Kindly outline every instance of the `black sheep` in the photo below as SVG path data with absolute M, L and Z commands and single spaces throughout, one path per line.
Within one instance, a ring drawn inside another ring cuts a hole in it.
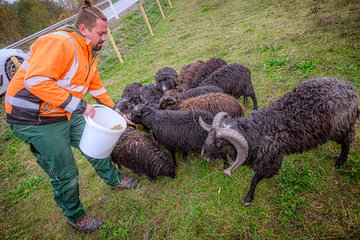
M 140 91 L 142 87 L 142 84 L 138 83 L 133 83 L 127 85 L 124 90 L 122 96 L 120 100 L 116 102 L 116 105 L 122 113 L 126 114 L 130 113 L 135 106 L 140 103 L 141 103 L 140 96 Z
M 207 136 L 207 132 L 201 128 L 201 127 L 197 121 L 200 115 L 208 123 L 212 122 L 213 116 L 210 112 L 199 110 L 187 111 L 160 110 L 148 105 L 137 105 L 131 115 L 131 120 L 136 123 L 140 123 L 153 132 L 157 141 L 168 149 L 171 153 L 174 160 L 175 160 L 175 153 L 176 149 L 180 150 L 185 154 L 193 152 L 199 153 Z
M 249 205 L 253 199 L 255 188 L 261 179 L 271 177 L 277 173 L 281 166 L 283 158 L 286 154 L 299 153 L 312 149 L 331 140 L 341 144 L 341 152 L 335 163 L 336 167 L 340 167 L 346 162 L 355 133 L 355 124 L 359 116 L 358 103 L 358 95 L 355 89 L 349 82 L 329 77 L 319 77 L 306 82 L 300 85 L 267 108 L 263 108 L 252 113 L 249 117 L 235 118 L 226 118 L 227 114 L 221 113 L 215 116 L 213 125 L 208 125 L 200 120 L 202 127 L 210 133 L 203 147 L 202 154 L 208 161 L 212 161 L 226 153 L 236 157 L 232 166 L 224 171 L 228 175 L 240 165 L 246 165 L 253 169 L 255 173 L 248 193 L 244 200 L 244 205 Z
M 137 130 L 131 127 L 127 127 L 126 131 L 121 135 L 114 148 L 111 154 L 112 161 L 118 165 L 119 167 L 123 166 L 134 171 L 136 173 L 145 173 L 150 180 L 154 180 L 159 176 L 168 176 L 175 179 L 175 168 L 176 168 L 174 160 L 167 154 L 163 152 L 158 148 L 156 144 L 151 138 L 149 134 L 143 131 Z
M 164 95 L 162 91 L 159 88 L 157 84 L 144 84 L 140 91 L 140 96 L 141 102 L 145 104 L 149 104 L 154 106 L 158 106 L 156 107 L 159 108 L 159 102 L 160 98 Z
M 258 108 L 256 95 L 251 81 L 251 71 L 246 67 L 240 64 L 230 64 L 222 67 L 213 72 L 210 76 L 203 81 L 199 86 L 207 86 L 212 85 L 221 88 L 226 93 L 238 98 L 243 95 L 246 102 L 246 97 L 251 97 L 253 101 L 253 105 L 255 110 Z

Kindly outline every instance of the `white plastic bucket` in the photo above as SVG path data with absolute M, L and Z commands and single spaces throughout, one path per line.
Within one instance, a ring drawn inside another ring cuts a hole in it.
M 80 148 L 83 153 L 91 157 L 100 159 L 108 157 L 110 155 L 122 133 L 126 130 L 127 125 L 125 119 L 120 115 L 110 108 L 102 105 L 94 104 L 94 107 L 96 111 L 94 118 L 88 116 L 84 116 L 86 123 L 80 142 Z M 122 128 L 118 130 L 113 128 L 117 128 L 119 124 Z

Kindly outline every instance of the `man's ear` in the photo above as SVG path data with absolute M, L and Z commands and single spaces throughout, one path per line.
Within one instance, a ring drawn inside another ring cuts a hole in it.
M 79 26 L 79 30 L 81 34 L 85 36 L 86 34 L 87 26 L 86 28 L 85 24 L 80 24 Z

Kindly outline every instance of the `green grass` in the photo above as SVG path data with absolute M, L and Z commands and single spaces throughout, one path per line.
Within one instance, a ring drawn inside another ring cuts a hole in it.
M 207 163 L 197 154 L 178 162 L 176 179 L 163 178 L 150 182 L 146 176 L 139 176 L 140 184 L 135 190 L 116 192 L 110 191 L 79 152 L 75 151 L 80 173 L 80 184 L 81 198 L 86 210 L 107 222 L 98 233 L 86 235 L 76 232 L 66 225 L 60 211 L 55 205 L 47 177 L 36 163 L 27 146 L 13 136 L 2 115 L 0 129 L 0 190 L 0 239 L 235 239 L 358 239 L 360 235 L 360 125 L 356 125 L 356 136 L 348 162 L 340 169 L 334 169 L 334 162 L 340 151 L 340 146 L 331 142 L 305 153 L 286 156 L 278 175 L 260 182 L 255 193 L 255 198 L 251 206 L 245 208 L 241 203 L 247 192 L 254 172 L 246 167 L 241 167 L 229 178 L 223 174 L 221 162 Z M 229 63 L 240 63 L 251 69 L 253 82 L 260 107 L 265 107 L 302 82 L 315 76 L 333 76 L 350 80 L 360 93 L 360 5 L 358 1 L 345 0 L 315 1 L 310 0 L 298 1 L 266 1 L 218 0 L 200 1 L 180 0 L 172 1 L 174 8 L 170 9 L 166 0 L 161 0 L 166 19 L 162 19 L 155 1 L 145 1 L 144 6 L 155 34 L 151 37 L 137 7 L 116 23 L 111 23 L 111 28 L 125 63 L 120 64 L 108 41 L 101 56 L 101 76 L 113 101 L 119 99 L 126 84 L 134 82 L 153 83 L 156 71 L 163 66 L 173 67 L 179 72 L 185 64 L 214 57 L 222 57 Z M 253 110 L 250 104 L 246 110 L 247 116 Z M 123 169 L 125 175 L 133 174 L 130 170 Z

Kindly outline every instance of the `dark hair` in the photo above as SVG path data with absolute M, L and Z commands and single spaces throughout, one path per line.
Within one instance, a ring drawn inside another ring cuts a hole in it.
M 100 19 L 107 22 L 107 18 L 106 17 L 98 7 L 92 6 L 90 0 L 84 0 L 84 4 L 81 8 L 79 12 L 75 21 L 75 26 L 78 27 L 79 27 L 80 24 L 84 24 L 85 26 L 91 30 L 95 25 L 98 18 L 99 19 Z

